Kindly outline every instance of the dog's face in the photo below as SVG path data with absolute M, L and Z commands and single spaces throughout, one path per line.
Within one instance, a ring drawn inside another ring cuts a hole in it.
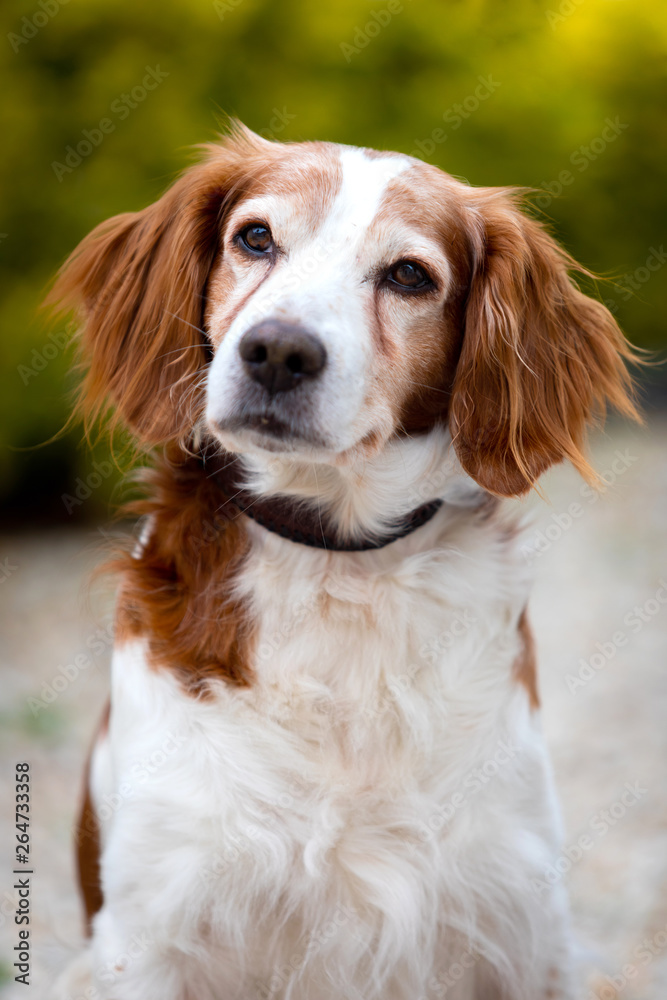
M 607 309 L 578 290 L 567 274 L 575 265 L 538 223 L 519 212 L 512 191 L 471 188 L 431 166 L 405 156 L 322 143 L 276 145 L 242 129 L 208 150 L 207 160 L 188 171 L 158 202 L 141 212 L 116 217 L 92 232 L 64 267 L 53 297 L 84 307 L 83 345 L 90 365 L 83 404 L 93 416 L 110 400 L 123 420 L 147 443 L 206 436 L 232 451 L 262 453 L 339 465 L 380 452 L 394 437 L 421 434 L 438 424 L 449 427 L 461 465 L 481 486 L 502 496 L 523 494 L 549 465 L 568 456 L 585 475 L 591 472 L 582 453 L 586 422 L 609 401 L 626 413 L 633 413 L 625 362 L 632 354 Z
M 352 457 L 377 451 L 394 435 L 423 429 L 446 411 L 461 340 L 459 305 L 467 284 L 465 247 L 461 238 L 463 207 L 452 180 L 447 213 L 442 205 L 444 189 L 433 190 L 424 182 L 425 168 L 406 157 L 393 154 L 371 156 L 358 149 L 322 145 L 314 148 L 284 147 L 267 180 L 235 205 L 225 220 L 219 251 L 208 286 L 205 327 L 215 353 L 207 377 L 206 423 L 210 431 L 231 451 L 261 450 L 341 463 Z

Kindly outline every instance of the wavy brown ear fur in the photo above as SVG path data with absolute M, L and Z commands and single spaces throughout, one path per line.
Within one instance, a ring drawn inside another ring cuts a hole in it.
M 184 435 L 196 424 L 201 395 L 197 390 L 206 360 L 206 340 L 202 329 L 207 279 L 218 248 L 219 234 L 225 210 L 243 188 L 245 181 L 269 159 L 271 144 L 237 125 L 231 136 L 207 148 L 207 161 L 188 169 L 158 201 L 140 212 L 123 214 L 107 220 L 86 237 L 64 265 L 46 302 L 61 311 L 77 310 L 82 319 L 81 344 L 86 374 L 79 403 L 88 426 L 113 406 L 115 419 L 124 423 L 146 444 L 155 444 Z
M 590 483 L 597 480 L 585 456 L 586 428 L 590 420 L 603 417 L 608 404 L 628 416 L 640 420 L 632 395 L 632 382 L 625 363 L 639 360 L 608 310 L 599 302 L 583 294 L 572 281 L 568 272 L 587 273 L 556 243 L 541 224 L 518 211 L 516 193 L 502 189 L 473 189 L 470 196 L 475 223 L 475 266 L 466 313 L 464 342 L 453 389 L 450 418 L 454 444 L 463 468 L 489 492 L 503 497 L 525 494 L 548 467 L 567 458 Z

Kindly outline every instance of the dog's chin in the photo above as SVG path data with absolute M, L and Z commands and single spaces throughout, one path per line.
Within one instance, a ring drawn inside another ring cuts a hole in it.
M 272 416 L 260 415 L 244 415 L 244 418 L 208 422 L 208 432 L 214 438 L 228 451 L 238 454 L 268 454 L 272 456 L 331 463 L 335 462 L 336 455 L 341 449 L 335 442 L 306 427 L 291 424 Z
M 241 418 L 237 417 L 221 420 L 207 420 L 207 433 L 227 451 L 241 455 L 269 456 L 282 459 L 335 466 L 345 466 L 351 464 L 359 457 L 369 458 L 382 449 L 388 435 L 379 431 L 367 433 L 357 439 L 341 435 L 340 439 L 320 433 L 312 428 L 285 422 L 269 415 L 246 415 Z

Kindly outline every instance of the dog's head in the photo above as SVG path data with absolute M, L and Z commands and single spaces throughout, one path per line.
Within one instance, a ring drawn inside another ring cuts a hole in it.
M 577 266 L 538 223 L 520 212 L 512 190 L 471 188 L 437 169 L 403 155 L 321 143 L 276 144 L 238 127 L 146 210 L 111 218 L 85 239 L 61 272 L 53 296 L 83 309 L 83 347 L 88 365 L 83 406 L 94 417 L 109 403 L 145 444 L 209 435 L 233 452 L 270 454 L 338 466 L 381 451 L 396 437 L 422 434 L 437 425 L 448 426 L 461 465 L 484 489 L 503 496 L 524 494 L 548 466 L 568 457 L 585 476 L 592 475 L 583 453 L 586 424 L 609 403 L 634 416 L 625 362 L 633 356 L 609 311 L 577 289 L 568 274 Z

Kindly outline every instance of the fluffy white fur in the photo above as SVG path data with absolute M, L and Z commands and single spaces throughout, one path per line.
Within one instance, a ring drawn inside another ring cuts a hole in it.
M 446 505 L 427 526 L 381 550 L 358 553 L 330 553 L 299 546 L 251 524 L 252 550 L 238 585 L 260 625 L 253 687 L 241 691 L 219 684 L 211 701 L 185 696 L 172 674 L 148 669 L 141 644 L 122 645 L 114 654 L 111 730 L 97 749 L 93 769 L 94 799 L 104 822 L 104 908 L 97 918 L 89 960 L 96 994 L 106 1000 L 256 1000 L 333 1000 L 508 997 L 517 1000 L 569 997 L 566 921 L 559 889 L 544 894 L 531 884 L 558 855 L 557 824 L 551 780 L 538 722 L 512 672 L 518 649 L 517 620 L 525 604 L 528 584 L 513 513 L 486 515 L 478 505 L 482 495 L 453 472 L 446 436 L 436 430 L 425 439 L 403 442 L 367 465 L 364 477 L 318 470 L 319 489 L 336 497 L 336 506 L 375 526 L 390 509 L 398 513 L 442 479 Z

